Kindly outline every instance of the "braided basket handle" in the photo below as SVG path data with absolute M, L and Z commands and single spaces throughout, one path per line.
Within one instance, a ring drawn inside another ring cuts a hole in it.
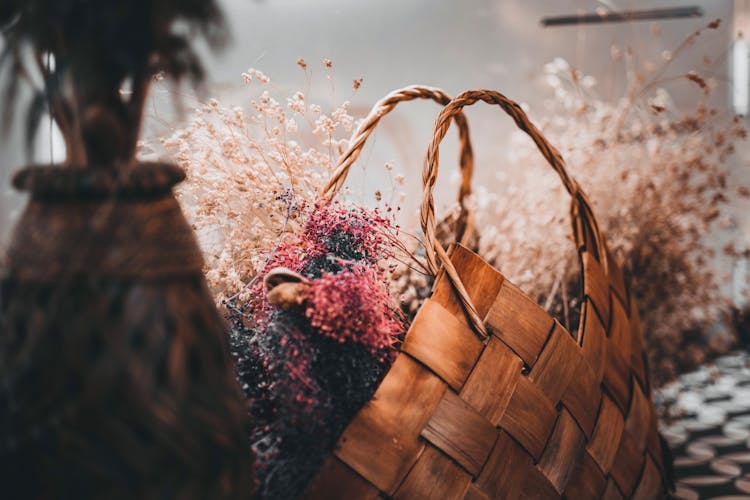
M 439 146 L 446 133 L 452 119 L 462 112 L 464 107 L 480 101 L 499 106 L 512 117 L 518 127 L 530 136 L 552 168 L 557 172 L 564 186 L 572 198 L 571 213 L 574 223 L 576 239 L 581 245 L 581 235 L 586 233 L 580 229 L 586 227 L 593 238 L 597 257 L 606 255 L 603 240 L 589 202 L 576 181 L 568 174 L 564 160 L 558 150 L 550 144 L 517 103 L 498 92 L 489 90 L 476 90 L 462 93 L 445 106 L 436 120 L 433 137 L 424 162 L 422 177 L 424 191 L 420 211 L 420 221 L 425 237 L 425 243 L 428 268 L 435 275 L 441 267 L 451 280 L 474 328 L 479 336 L 486 339 L 487 333 L 482 320 L 479 316 L 447 253 L 436 237 L 436 226 L 433 193 L 438 174 Z M 607 257 L 600 259 L 606 271 Z
M 451 97 L 438 88 L 418 85 L 413 85 L 393 91 L 376 103 L 367 116 L 351 137 L 348 150 L 340 156 L 331 178 L 321 191 L 321 199 L 327 202 L 331 201 L 340 190 L 346 179 L 351 167 L 360 155 L 367 140 L 373 132 L 381 119 L 390 112 L 401 102 L 409 101 L 417 99 L 429 99 L 446 106 L 451 101 Z M 474 164 L 468 124 L 464 113 L 460 110 L 452 115 L 459 131 L 461 184 L 458 195 L 458 203 L 460 211 L 460 221 L 464 221 L 468 213 L 465 203 L 471 192 L 471 181 L 473 174 Z M 459 222 L 457 240 L 462 239 L 465 226 L 463 222 Z

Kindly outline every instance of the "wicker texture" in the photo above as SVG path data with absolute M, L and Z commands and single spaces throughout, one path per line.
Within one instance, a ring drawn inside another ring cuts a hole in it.
M 361 410 L 341 436 L 336 449 L 310 485 L 308 498 L 375 498 L 383 494 L 397 498 L 656 498 L 665 496 L 668 486 L 662 446 L 657 430 L 637 309 L 624 283 L 622 272 L 607 250 L 586 197 L 566 171 L 564 161 L 514 102 L 491 90 L 462 93 L 445 107 L 436 121 L 435 135 L 426 158 L 423 175 L 425 188 L 421 216 L 430 268 L 439 273 L 431 296 L 418 312 L 396 361 L 368 405 Z M 578 333 L 573 335 L 485 261 L 459 244 L 446 251 L 437 243 L 432 190 L 437 176 L 438 148 L 452 118 L 465 106 L 480 100 L 499 105 L 533 138 L 572 196 L 571 214 L 583 278 L 584 295 Z
M 0 475 L 3 499 L 191 499 L 218 498 L 247 499 L 253 492 L 253 459 L 248 440 L 249 420 L 231 364 L 225 324 L 215 308 L 201 272 L 202 258 L 193 233 L 170 189 L 185 175 L 175 166 L 148 164 L 117 171 L 113 169 L 53 168 L 26 169 L 16 176 L 16 186 L 31 192 L 31 198 L 15 230 L 8 254 L 8 268 L 0 279 Z
M 444 106 L 451 102 L 451 97 L 438 88 L 420 85 L 414 85 L 393 91 L 377 102 L 349 140 L 349 148 L 339 158 L 331 178 L 321 192 L 321 199 L 329 201 L 333 199 L 340 190 L 344 183 L 351 167 L 360 155 L 367 140 L 372 134 L 383 117 L 392 111 L 400 103 L 420 99 L 432 100 Z M 468 227 L 470 211 L 465 203 L 471 194 L 471 180 L 473 175 L 474 165 L 473 155 L 468 124 L 464 113 L 459 110 L 451 116 L 458 129 L 460 153 L 459 158 L 459 164 L 461 179 L 457 201 L 458 215 L 452 225 L 451 231 L 455 236 L 457 241 L 465 242 L 469 237 Z

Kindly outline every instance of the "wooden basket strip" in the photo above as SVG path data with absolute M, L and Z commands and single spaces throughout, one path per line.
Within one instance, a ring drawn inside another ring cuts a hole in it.
M 616 400 L 605 370 L 598 373 L 590 366 L 588 342 L 603 344 L 603 352 L 618 352 L 619 333 L 604 330 L 596 312 L 595 321 L 581 322 L 578 340 L 550 317 L 550 332 L 531 367 L 488 323 L 489 343 L 482 344 L 469 375 L 457 391 L 443 370 L 433 370 L 423 360 L 435 355 L 421 352 L 402 353 L 374 397 L 343 434 L 334 457 L 349 466 L 329 473 L 330 465 L 317 476 L 311 494 L 335 479 L 345 491 L 367 481 L 382 494 L 403 498 L 483 498 L 544 496 L 578 498 L 582 495 L 657 498 L 666 492 L 654 411 L 631 366 L 625 366 L 631 392 L 623 404 Z M 425 311 L 452 311 L 456 319 L 437 322 L 415 322 L 406 338 L 425 334 L 421 330 L 462 329 L 465 333 L 440 333 L 436 338 L 465 338 L 471 330 L 447 279 L 440 279 Z M 464 279 L 468 286 L 484 280 L 475 278 L 484 273 L 501 283 L 486 317 L 492 317 L 493 309 L 507 307 L 501 290 L 510 283 L 469 250 L 457 245 L 450 256 L 460 277 L 466 269 L 475 279 Z M 629 315 L 618 301 L 613 317 L 619 318 L 607 327 L 621 329 L 624 336 L 631 331 Z M 608 280 L 606 292 L 611 300 L 616 300 L 616 279 Z M 594 310 L 588 296 L 584 307 Z
M 446 106 L 452 98 L 438 88 L 420 85 L 414 85 L 393 91 L 376 103 L 362 123 L 358 126 L 349 141 L 349 147 L 339 158 L 336 166 L 331 177 L 321 192 L 321 198 L 330 201 L 339 192 L 345 181 L 352 165 L 356 162 L 362 151 L 366 142 L 375 130 L 381 119 L 395 108 L 399 103 L 419 99 L 429 99 Z M 463 113 L 457 113 L 454 118 L 459 134 L 460 155 L 459 160 L 461 179 L 458 197 L 458 202 L 463 214 L 467 212 L 466 201 L 471 192 L 471 183 L 474 166 L 473 154 L 468 123 Z

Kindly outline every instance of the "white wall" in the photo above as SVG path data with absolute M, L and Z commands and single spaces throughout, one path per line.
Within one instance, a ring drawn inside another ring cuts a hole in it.
M 557 56 L 566 58 L 579 69 L 596 77 L 604 90 L 612 86 L 616 90 L 623 80 L 622 69 L 613 67 L 608 51 L 611 44 L 631 45 L 640 58 L 657 61 L 663 51 L 674 47 L 692 30 L 717 17 L 726 21 L 720 30 L 701 42 L 701 49 L 684 60 L 675 62 L 675 71 L 685 71 L 699 65 L 703 54 L 717 55 L 727 48 L 730 42 L 732 0 L 717 0 L 698 2 L 667 0 L 637 2 L 632 0 L 587 1 L 489 0 L 444 1 L 426 0 L 263 0 L 222 0 L 234 37 L 232 46 L 221 56 L 206 57 L 212 92 L 237 102 L 246 99 L 239 74 L 249 66 L 264 70 L 276 83 L 293 89 L 305 83 L 294 61 L 301 56 L 318 69 L 323 58 L 334 60 L 336 78 L 344 88 L 355 77 L 366 79 L 353 104 L 363 109 L 394 88 L 414 83 L 436 85 L 451 93 L 482 87 L 497 89 L 537 110 L 544 92 L 537 80 L 544 64 Z M 403 170 L 411 171 L 407 187 L 417 193 L 418 170 L 431 133 L 431 125 L 438 109 L 432 104 L 412 104 L 398 112 L 402 124 L 397 130 L 408 147 L 395 147 L 388 137 L 389 125 L 386 120 L 370 160 L 375 167 L 393 158 Z M 662 36 L 652 36 L 652 22 L 543 29 L 538 22 L 542 16 L 591 11 L 605 3 L 620 8 L 647 8 L 699 4 L 707 12 L 704 18 L 660 22 Z M 486 108 L 469 111 L 481 183 L 494 178 L 488 170 L 497 166 L 490 160 L 501 154 L 511 127 L 509 120 Z M 20 151 L 20 121 L 7 139 L 0 141 L 0 243 L 7 237 L 11 212 L 22 200 L 7 191 L 9 174 L 26 161 Z M 442 155 L 445 169 L 454 168 L 455 144 L 451 134 Z M 166 116 L 170 116 L 165 96 L 158 96 L 154 104 Z M 147 133 L 160 131 L 152 119 Z M 718 100 L 726 99 L 726 87 L 716 94 Z M 726 78 L 726 67 L 720 67 L 716 76 Z M 447 193 L 450 188 L 442 184 L 440 193 Z M 49 156 L 42 141 L 43 159 Z M 324 84 L 322 70 L 317 75 Z M 325 97 L 326 89 L 316 94 Z

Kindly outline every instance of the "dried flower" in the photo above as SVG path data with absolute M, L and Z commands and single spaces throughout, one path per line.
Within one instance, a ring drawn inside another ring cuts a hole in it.
M 546 66 L 554 95 L 546 109 L 543 129 L 550 142 L 560 147 L 572 173 L 589 196 L 611 250 L 624 262 L 632 291 L 639 306 L 657 381 L 662 381 L 673 375 L 668 365 L 688 369 L 690 360 L 681 355 L 686 330 L 708 331 L 730 308 L 722 293 L 722 273 L 710 266 L 705 258 L 713 254 L 713 244 L 705 237 L 716 227 L 727 222 L 726 210 L 729 197 L 727 160 L 734 154 L 734 143 L 746 137 L 745 129 L 725 112 L 701 102 L 692 110 L 678 110 L 659 82 L 663 71 L 657 68 L 650 82 L 633 77 L 623 98 L 615 104 L 599 98 L 582 84 L 582 78 L 574 79 L 565 64 L 556 61 Z M 476 223 L 480 231 L 479 253 L 573 329 L 579 294 L 577 257 L 572 245 L 549 244 L 569 240 L 569 225 L 563 222 L 569 203 L 556 176 L 539 174 L 548 167 L 522 133 L 514 137 L 508 169 L 526 178 L 500 182 L 510 186 L 502 193 L 493 193 L 480 186 L 476 194 Z M 709 95 L 711 87 L 695 72 L 686 76 Z M 745 186 L 736 189 L 741 194 L 750 192 Z
M 230 301 L 233 351 L 243 389 L 247 395 L 255 421 L 252 433 L 261 498 L 292 498 L 298 496 L 354 414 L 371 396 L 395 355 L 393 345 L 403 333 L 404 325 L 389 291 L 389 280 L 379 264 L 393 252 L 388 248 L 393 225 L 376 212 L 332 203 L 310 207 L 303 230 L 293 235 L 268 257 L 264 275 L 271 267 L 282 266 L 288 269 L 273 274 L 271 296 L 281 287 L 297 284 L 293 300 L 282 301 L 279 307 L 270 304 L 260 284 L 255 284 L 249 303 Z M 282 277 L 291 277 L 295 282 L 285 282 Z
M 697 84 L 704 92 L 704 93 L 708 94 L 710 90 L 706 80 L 694 71 L 690 71 L 685 75 L 687 79 Z
M 314 206 L 318 192 L 327 180 L 355 121 L 347 101 L 325 113 L 320 105 L 309 103 L 307 97 L 299 91 L 287 96 L 278 96 L 278 90 L 270 85 L 270 78 L 259 70 L 250 68 L 241 75 L 246 82 L 259 82 L 267 86 L 246 107 L 228 107 L 215 98 L 197 109 L 188 124 L 161 141 L 168 155 L 187 172 L 187 180 L 177 189 L 186 215 L 196 231 L 206 259 L 206 276 L 218 303 L 239 291 L 245 296 L 250 289 L 244 286 L 265 266 L 265 256 L 281 243 L 287 235 L 299 229 L 303 206 Z M 301 59 L 296 63 L 305 69 L 306 63 Z
M 386 354 L 397 338 L 403 331 L 403 324 L 395 314 L 395 309 L 391 304 L 392 300 L 382 278 L 373 268 L 359 265 L 338 274 L 324 273 L 320 278 L 313 281 L 304 298 L 305 316 L 310 320 L 310 324 L 322 334 L 341 342 L 353 341 L 366 346 L 374 353 Z

